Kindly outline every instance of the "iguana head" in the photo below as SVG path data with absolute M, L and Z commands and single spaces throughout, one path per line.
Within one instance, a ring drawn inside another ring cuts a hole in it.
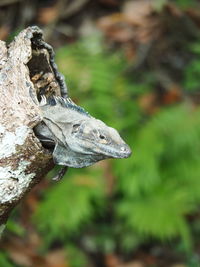
M 103 122 L 92 117 L 83 109 L 76 105 L 70 100 L 65 100 L 61 98 L 57 98 L 53 101 L 49 102 L 43 100 L 43 104 L 41 106 L 42 115 L 46 126 L 39 133 L 44 135 L 44 131 L 46 140 L 49 139 L 53 139 L 55 143 L 55 147 L 53 153 L 53 157 L 56 164 L 78 168 L 88 166 L 100 160 L 108 158 L 128 158 L 131 154 L 131 150 L 127 144 L 122 139 L 116 130 L 108 126 Z M 48 130 L 50 134 L 47 134 Z
M 106 157 L 117 158 L 126 158 L 130 156 L 131 152 L 130 148 L 128 146 L 122 139 L 118 133 L 114 128 L 109 127 L 101 121 L 91 117 L 87 119 L 79 121 L 79 123 L 71 124 L 71 130 L 66 134 L 67 138 L 66 142 L 67 142 L 70 148 L 77 152 L 86 154 L 90 154 L 103 155 L 106 159 Z M 68 137 L 70 139 L 70 143 L 69 141 Z

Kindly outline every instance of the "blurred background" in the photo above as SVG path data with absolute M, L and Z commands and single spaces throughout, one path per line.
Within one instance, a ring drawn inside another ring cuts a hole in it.
M 0 0 L 0 39 L 9 42 L 24 28 L 31 25 L 38 25 L 44 30 L 45 40 L 53 46 L 56 52 L 56 60 L 60 71 L 65 75 L 71 98 L 96 117 L 118 130 L 123 138 L 133 150 L 133 155 L 128 159 L 103 161 L 91 167 L 83 169 L 70 169 L 61 182 L 56 182 L 51 179 L 58 171 L 58 166 L 39 184 L 34 188 L 13 212 L 9 220 L 0 245 L 0 266 L 5 267 L 17 266 L 38 267 L 200 267 L 200 82 L 200 2 L 196 0 L 120 0 Z

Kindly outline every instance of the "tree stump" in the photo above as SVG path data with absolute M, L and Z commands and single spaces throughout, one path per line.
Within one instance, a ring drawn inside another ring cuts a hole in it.
M 42 31 L 37 27 L 30 27 L 22 31 L 7 47 L 6 42 L 0 41 L 0 135 L 0 224 L 2 229 L 8 217 L 10 212 L 22 198 L 35 184 L 39 182 L 50 169 L 54 166 L 51 153 L 47 149 L 43 148 L 40 142 L 35 135 L 33 129 L 42 120 L 39 107 L 40 96 L 44 87 L 45 80 L 48 88 L 47 93 L 58 96 L 61 95 L 63 81 L 58 74 L 53 57 L 51 47 L 47 44 L 41 47 L 41 43 L 45 44 L 42 38 Z M 51 77 L 51 86 L 49 86 L 49 77 Z

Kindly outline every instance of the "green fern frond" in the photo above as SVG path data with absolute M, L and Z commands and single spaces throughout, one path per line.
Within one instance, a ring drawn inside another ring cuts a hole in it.
M 72 235 L 79 232 L 83 224 L 89 222 L 92 218 L 94 212 L 93 209 L 92 200 L 96 202 L 100 201 L 102 197 L 104 190 L 104 185 L 103 185 L 100 172 L 92 170 L 90 174 L 82 174 L 81 176 L 77 174 L 71 175 L 69 178 L 69 175 L 56 185 L 49 189 L 45 194 L 45 199 L 44 199 L 34 215 L 34 218 L 40 231 L 49 233 L 48 238 L 50 242 L 53 238 L 60 239 L 64 239 L 68 236 Z

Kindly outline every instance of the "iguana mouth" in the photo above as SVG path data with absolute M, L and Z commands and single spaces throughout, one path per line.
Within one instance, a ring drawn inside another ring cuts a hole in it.
M 100 150 L 97 151 L 97 153 L 101 153 L 106 156 L 112 158 L 129 158 L 127 157 L 131 156 L 132 152 L 130 148 L 127 144 L 113 146 L 114 147 L 108 147 L 107 145 L 103 144 L 96 144 L 96 145 Z

